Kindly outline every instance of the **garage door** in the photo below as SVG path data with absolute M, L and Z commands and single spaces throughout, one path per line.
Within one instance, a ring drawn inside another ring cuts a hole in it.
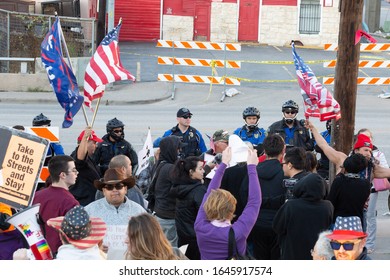
M 160 8 L 161 0 L 131 0 L 133 1 L 125 0 L 115 0 L 115 22 L 117 23 L 122 16 L 122 25 L 120 33 L 120 41 L 155 41 L 159 39 L 160 35 Z

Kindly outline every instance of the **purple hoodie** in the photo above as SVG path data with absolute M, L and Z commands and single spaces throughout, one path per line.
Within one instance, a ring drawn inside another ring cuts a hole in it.
M 230 227 L 215 227 L 207 218 L 203 206 L 208 197 L 213 189 L 219 189 L 224 172 L 227 166 L 223 163 L 221 163 L 209 185 L 207 192 L 204 197 L 195 222 L 195 230 L 202 260 L 226 260 L 228 257 L 228 235 Z M 261 203 L 261 191 L 256 169 L 256 165 L 250 164 L 248 168 L 249 183 L 248 200 L 247 204 L 236 222 L 232 226 L 234 230 L 237 245 L 238 253 L 244 255 L 246 251 L 246 241 L 256 221 L 259 211 Z

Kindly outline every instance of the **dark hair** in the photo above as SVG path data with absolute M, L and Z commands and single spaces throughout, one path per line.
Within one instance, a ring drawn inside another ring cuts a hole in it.
M 25 131 L 25 127 L 21 125 L 15 125 L 11 128 L 13 128 L 17 130 Z
M 203 160 L 198 157 L 194 156 L 190 156 L 184 159 L 178 159 L 175 163 L 174 167 L 171 172 L 171 174 L 173 181 L 191 180 L 190 179 L 190 170 L 191 170 L 195 171 L 197 167 L 198 162 Z
M 291 163 L 294 168 L 298 170 L 303 170 L 305 169 L 306 151 L 301 147 L 292 147 L 286 151 L 286 153 L 284 157 L 284 162 L 287 163 Z
M 309 172 L 313 172 L 317 167 L 318 162 L 316 157 L 313 152 L 309 151 L 306 151 L 305 156 L 306 154 L 305 165 L 305 170 Z
M 58 182 L 59 180 L 59 176 L 61 172 L 67 172 L 68 170 L 68 162 L 73 162 L 74 160 L 71 156 L 65 155 L 58 155 L 51 158 L 48 164 L 48 168 L 52 182 Z
M 344 167 L 346 172 L 351 173 L 358 173 L 368 167 L 368 161 L 366 157 L 361 154 L 355 153 L 345 159 L 343 166 Z
M 280 135 L 276 134 L 267 135 L 263 142 L 263 146 L 265 154 L 269 157 L 276 157 L 282 153 L 285 145 L 285 141 L 284 140 Z

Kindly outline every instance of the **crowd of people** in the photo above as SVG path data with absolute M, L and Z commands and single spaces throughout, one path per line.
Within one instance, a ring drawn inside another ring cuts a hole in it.
M 254 107 L 245 108 L 242 115 L 245 124 L 231 134 L 225 129 L 219 129 L 211 136 L 209 150 L 200 131 L 191 126 L 192 114 L 188 108 L 180 108 L 177 112 L 177 125 L 167 131 L 153 142 L 155 152 L 147 167 L 137 174 L 138 158 L 133 146 L 125 140 L 124 123 L 116 118 L 109 120 L 106 126 L 107 134 L 100 138 L 89 126 L 79 134 L 75 151 L 66 156 L 60 144 L 51 143 L 46 162 L 50 176 L 36 190 L 32 204 L 40 204 L 37 221 L 55 259 L 162 260 L 225 260 L 231 258 L 229 248 L 233 232 L 236 254 L 260 260 L 325 260 L 336 259 L 367 260 L 375 249 L 376 223 L 375 215 L 379 184 L 385 184 L 390 176 L 390 171 L 384 154 L 374 145 L 371 130 L 361 129 L 356 134 L 351 151 L 348 155 L 334 149 L 330 141 L 331 121 L 326 122 L 326 130 L 320 133 L 310 121 L 298 120 L 299 106 L 292 99 L 282 103 L 282 119 L 272 124 L 266 129 L 259 127 L 260 111 Z M 16 210 L 0 202 L 0 248 L 0 259 L 34 259 L 23 237 L 7 220 Z M 50 126 L 50 119 L 41 114 L 34 118 L 32 126 Z M 336 164 L 337 174 L 333 181 L 329 181 L 329 163 Z M 23 130 L 23 125 L 13 128 Z

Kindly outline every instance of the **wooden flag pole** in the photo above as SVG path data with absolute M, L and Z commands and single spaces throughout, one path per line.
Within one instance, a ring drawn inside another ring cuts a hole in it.
M 66 53 L 69 66 L 71 69 L 73 73 L 74 73 L 72 65 L 70 58 L 69 53 L 67 46 L 62 30 L 61 23 L 60 26 L 59 30 L 61 34 L 61 40 L 64 44 L 65 50 Z M 86 125 L 89 126 L 89 122 L 88 119 L 84 105 L 83 103 L 82 105 L 82 109 L 85 121 L 86 121 Z M 57 13 L 55 13 L 56 17 L 58 17 Z M 60 20 L 59 21 L 60 23 Z

